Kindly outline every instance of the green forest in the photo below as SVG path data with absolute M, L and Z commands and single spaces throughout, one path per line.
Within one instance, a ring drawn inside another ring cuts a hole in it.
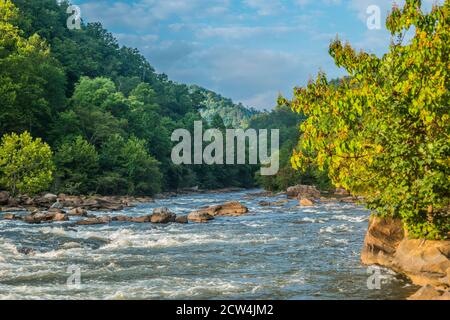
M 99 23 L 82 23 L 80 30 L 70 30 L 66 27 L 68 2 L 8 0 L 0 2 L 0 136 L 3 136 L 0 152 L 0 185 L 12 192 L 32 194 L 48 190 L 70 194 L 151 195 L 164 191 L 195 187 L 210 189 L 230 187 L 253 187 L 258 183 L 271 190 L 280 190 L 298 182 L 303 174 L 295 172 L 289 165 L 290 154 L 298 139 L 298 124 L 303 120 L 286 106 L 271 112 L 260 112 L 234 103 L 218 94 L 194 85 L 180 84 L 172 81 L 164 74 L 158 74 L 137 49 L 120 46 L 117 40 Z M 258 167 L 254 166 L 193 165 L 179 166 L 172 164 L 170 157 L 173 144 L 170 139 L 172 131 L 180 127 L 191 131 L 195 120 L 202 120 L 205 128 L 281 128 L 283 174 L 276 177 L 256 179 Z M 305 179 L 311 182 L 312 174 L 305 174 Z
M 394 6 L 386 21 L 392 40 L 388 53 L 381 57 L 356 50 L 349 44 L 337 39 L 330 44 L 329 52 L 336 65 L 346 71 L 346 78 L 330 80 L 321 72 L 304 87 L 295 88 L 292 100 L 279 97 L 277 107 L 272 111 L 261 112 L 244 106 L 198 86 L 175 83 L 164 74 L 158 74 L 137 49 L 124 47 L 99 23 L 82 23 L 81 30 L 69 30 L 66 26 L 68 2 L 13 0 L 2 0 L 0 7 L 0 187 L 16 194 L 23 193 L 32 194 L 47 190 L 71 194 L 152 195 L 160 192 L 195 187 L 206 189 L 261 186 L 268 190 L 282 190 L 294 184 L 313 184 L 324 190 L 342 186 L 353 194 L 365 197 L 369 208 L 378 214 L 402 219 L 411 236 L 435 239 L 447 237 L 450 230 L 450 111 L 449 107 L 450 5 L 448 0 L 442 5 L 434 5 L 430 13 L 422 13 L 420 0 L 408 0 L 402 8 Z M 170 138 L 174 129 L 185 128 L 192 132 L 194 121 L 203 121 L 204 128 L 233 128 L 280 129 L 280 172 L 274 176 L 260 176 L 256 165 L 192 165 L 176 166 L 169 160 L 173 143 Z M 408 42 L 403 40 L 411 30 L 414 35 Z

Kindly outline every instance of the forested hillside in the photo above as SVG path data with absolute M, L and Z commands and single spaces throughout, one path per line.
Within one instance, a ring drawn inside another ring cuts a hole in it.
M 156 73 L 150 64 L 136 49 L 120 46 L 114 36 L 102 27 L 101 23 L 83 23 L 81 30 L 69 30 L 66 26 L 68 2 L 58 3 L 54 0 L 31 1 L 27 0 L 1 1 L 0 26 L 0 135 L 28 132 L 33 138 L 40 138 L 51 147 L 55 167 L 52 173 L 55 178 L 49 187 L 46 179 L 40 180 L 36 177 L 29 177 L 34 185 L 69 193 L 138 194 L 153 194 L 162 190 L 174 190 L 185 187 L 218 188 L 232 186 L 252 186 L 255 168 L 244 166 L 174 166 L 170 160 L 171 146 L 170 135 L 175 128 L 192 128 L 194 120 L 200 120 L 205 115 L 204 127 L 211 125 L 223 127 L 239 126 L 248 122 L 254 111 L 235 105 L 231 101 L 207 90 L 170 81 L 166 75 Z M 23 143 L 27 137 L 17 137 L 7 142 Z M 9 178 L 4 178 L 3 184 L 7 184 Z

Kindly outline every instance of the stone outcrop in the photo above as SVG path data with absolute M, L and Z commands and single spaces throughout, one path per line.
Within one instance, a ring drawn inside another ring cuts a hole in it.
M 396 219 L 376 217 L 372 216 L 369 222 L 369 226 L 361 256 L 362 262 L 367 265 L 377 264 L 389 268 L 410 278 L 413 283 L 421 286 L 433 286 L 435 291 L 446 290 L 450 287 L 450 241 L 437 241 L 414 239 L 409 239 L 400 220 Z M 429 287 L 419 292 L 410 298 L 426 297 L 431 292 Z M 444 297 L 449 297 L 443 293 Z
M 314 186 L 304 185 L 297 185 L 295 186 L 289 187 L 286 192 L 288 198 L 295 198 L 299 199 L 304 197 L 309 198 L 320 198 L 321 194 L 319 190 Z
M 388 218 L 380 218 L 375 216 L 371 216 L 369 222 L 369 226 L 367 231 L 361 256 L 362 262 L 367 265 L 377 264 L 383 266 L 391 266 L 397 247 L 404 238 L 404 231 L 402 222 L 400 220 Z
M 420 289 L 414 294 L 407 299 L 410 300 L 450 300 L 450 290 L 441 290 L 436 288 L 431 285 L 426 285 Z

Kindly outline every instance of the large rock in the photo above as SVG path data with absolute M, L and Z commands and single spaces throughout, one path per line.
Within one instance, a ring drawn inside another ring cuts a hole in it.
M 196 211 L 189 213 L 188 217 L 187 215 L 188 221 L 198 223 L 205 223 L 209 221 L 214 219 L 214 216 L 213 216 L 206 212 L 202 211 Z
M 62 212 L 39 212 L 39 211 L 30 214 L 24 217 L 23 221 L 27 223 L 34 224 L 46 223 L 55 222 L 68 221 L 69 219 L 67 215 Z
M 450 287 L 450 241 L 437 241 L 408 239 L 405 238 L 399 245 L 395 253 L 393 263 L 393 268 L 398 270 L 407 275 L 414 283 L 422 286 L 429 284 L 440 287 Z
M 290 198 L 295 198 L 299 199 L 303 197 L 310 198 L 320 198 L 321 194 L 319 190 L 314 186 L 304 185 L 297 185 L 288 188 L 286 193 L 289 199 Z
M 10 195 L 8 192 L 4 191 L 0 191 L 0 205 L 7 205 L 9 201 Z
M 369 220 L 369 226 L 366 235 L 363 249 L 361 255 L 361 259 L 364 264 L 369 265 L 376 264 L 384 266 L 391 266 L 394 255 L 398 246 L 404 237 L 403 223 L 398 219 L 386 218 L 382 218 L 372 215 Z
M 432 290 L 444 290 L 450 288 L 450 241 L 437 241 L 414 239 L 409 239 L 404 231 L 402 222 L 398 219 L 384 218 L 371 216 L 369 226 L 361 256 L 362 262 L 367 265 L 377 264 L 391 269 L 407 276 L 411 279 L 413 283 L 422 286 L 429 286 L 422 289 L 410 298 L 412 299 L 421 298 L 434 298 L 437 294 Z M 448 297 L 449 293 L 443 293 L 438 296 Z
M 419 290 L 414 294 L 407 299 L 410 300 L 450 300 L 450 291 L 448 290 L 441 290 L 436 288 L 431 285 L 426 285 Z
M 16 215 L 11 213 L 6 213 L 8 214 L 4 214 L 2 217 L 2 219 L 7 220 L 16 220 Z
M 162 208 L 155 208 L 151 217 L 151 222 L 154 223 L 160 223 L 167 224 L 165 223 L 175 222 L 176 218 L 176 215 L 169 210 L 168 208 L 164 207 Z
M 197 212 L 201 212 L 206 213 L 212 216 L 239 216 L 248 213 L 248 208 L 244 206 L 241 203 L 237 202 L 228 202 L 223 204 L 202 208 Z

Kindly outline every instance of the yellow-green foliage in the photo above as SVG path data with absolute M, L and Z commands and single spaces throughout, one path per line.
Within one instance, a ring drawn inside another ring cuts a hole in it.
M 344 44 L 338 39 L 331 43 L 330 52 L 337 66 L 345 68 L 349 75 L 337 85 L 331 85 L 321 72 L 315 80 L 311 80 L 306 88 L 296 88 L 292 102 L 281 99 L 280 103 L 288 103 L 295 111 L 304 113 L 308 118 L 301 127 L 303 134 L 300 144 L 301 151 L 293 155 L 291 161 L 294 168 L 305 168 L 311 163 L 328 168 L 330 177 L 336 185 L 345 187 L 354 193 L 368 196 L 368 207 L 383 215 L 401 217 L 413 237 L 440 238 L 447 237 L 450 230 L 449 203 L 450 187 L 450 97 L 449 93 L 450 55 L 450 1 L 446 0 L 444 5 L 434 6 L 431 12 L 426 13 L 421 10 L 421 0 L 407 0 L 403 8 L 394 7 L 387 20 L 386 27 L 391 31 L 392 41 L 389 52 L 381 58 L 364 52 L 357 52 L 348 44 Z M 416 33 L 410 42 L 403 40 L 407 29 Z
M 6 186 L 14 195 L 20 193 L 33 194 L 47 189 L 52 184 L 54 167 L 52 160 L 52 152 L 49 146 L 39 138 L 34 140 L 28 132 L 25 132 L 20 135 L 13 133 L 9 135 L 7 134 L 2 137 L 0 148 L 0 185 Z

